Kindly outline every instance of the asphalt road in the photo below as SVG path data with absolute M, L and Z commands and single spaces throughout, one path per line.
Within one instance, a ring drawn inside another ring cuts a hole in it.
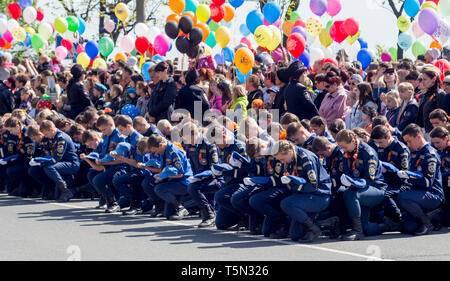
M 198 216 L 175 222 L 159 218 L 154 219 L 147 216 L 124 217 L 119 214 L 106 214 L 102 211 L 94 209 L 96 201 L 71 200 L 68 204 L 12 197 L 2 194 L 0 198 L 0 260 L 53 260 L 57 261 L 74 260 L 183 260 L 187 261 L 202 260 L 220 261 L 225 260 L 239 261 L 252 260 L 260 261 L 283 260 L 295 261 L 312 260 L 450 260 L 450 234 L 447 228 L 424 237 L 415 237 L 392 233 L 366 238 L 362 241 L 348 242 L 324 239 L 312 244 L 305 245 L 287 240 L 272 240 L 259 236 L 252 236 L 245 232 L 227 232 L 214 229 L 197 229 L 196 225 L 200 222 Z

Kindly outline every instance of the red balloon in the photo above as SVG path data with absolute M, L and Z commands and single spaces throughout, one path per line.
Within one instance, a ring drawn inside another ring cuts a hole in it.
M 304 28 L 306 28 L 306 23 L 300 19 L 298 20 L 294 23 L 294 27 L 296 26 L 300 26 Z
M 85 48 L 83 44 L 82 46 L 81 44 L 77 46 L 77 53 L 79 54 L 83 52 L 85 52 Z
M 252 50 L 252 46 L 250 41 L 247 37 L 243 37 L 240 41 L 240 43 L 246 44 L 250 50 L 251 48 Z
M 301 35 L 297 33 L 293 33 L 288 37 L 286 45 L 288 50 L 294 57 L 298 59 L 303 53 L 305 49 L 306 44 L 305 40 L 302 35 Z
M 151 56 L 154 56 L 158 54 L 151 43 L 150 42 L 148 50 L 149 54 L 151 54 Z
M 135 47 L 138 52 L 142 54 L 143 54 L 148 50 L 150 43 L 148 39 L 146 37 L 142 36 L 140 37 L 138 37 L 135 42 Z
M 339 66 L 337 60 L 333 58 L 328 58 L 321 61 L 323 62 L 321 63 L 325 64 L 329 62 L 330 63 L 331 63 L 337 67 Z
M 0 39 L 0 48 L 3 48 L 6 44 L 7 41 L 2 37 Z
M 22 9 L 18 3 L 12 2 L 14 3 L 10 3 L 7 8 L 8 13 L 10 16 L 11 17 L 17 20 L 21 15 L 22 11 Z
M 61 46 L 63 46 L 69 51 L 71 51 L 73 47 L 72 41 L 71 43 L 69 40 L 63 39 L 61 42 Z
M 433 2 L 437 5 L 438 5 L 440 0 L 428 0 L 425 2 Z
M 440 59 L 439 61 L 438 59 L 434 65 L 438 68 L 439 68 L 442 74 L 440 78 L 442 82 L 443 81 L 445 77 L 445 72 L 450 69 L 450 62 L 448 60 L 444 59 Z
M 225 2 L 225 0 L 212 0 L 212 2 L 218 6 L 220 6 L 224 4 Z
M 41 10 L 37 10 L 37 15 L 36 20 L 40 22 L 41 21 L 44 19 L 44 15 L 42 11 Z
M 357 20 L 353 18 L 348 18 L 344 23 L 344 29 L 347 34 L 351 36 L 353 36 L 357 34 L 359 30 L 359 24 Z
M 335 21 L 331 27 L 330 30 L 330 37 L 335 41 L 338 43 L 340 43 L 344 41 L 348 36 L 348 35 L 345 31 L 343 25 L 344 25 L 344 21 Z
M 225 14 L 225 10 L 224 6 L 221 6 L 214 3 L 211 3 L 210 6 L 211 15 L 210 16 L 211 19 L 216 22 L 219 22 L 224 18 Z

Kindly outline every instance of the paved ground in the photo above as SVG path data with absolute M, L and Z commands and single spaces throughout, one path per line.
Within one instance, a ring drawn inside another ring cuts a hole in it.
M 194 226 L 199 223 L 199 218 L 191 218 L 176 223 L 159 218 L 153 219 L 147 216 L 131 217 L 123 217 L 118 214 L 107 214 L 93 208 L 98 202 L 75 200 L 63 204 L 38 200 L 24 199 L 0 195 L 0 260 L 176 260 L 265 260 L 378 260 L 382 259 L 397 260 L 450 260 L 450 234 L 447 228 L 428 236 L 414 237 L 393 233 L 367 238 L 363 241 L 347 242 L 323 239 L 313 244 L 305 245 L 285 240 L 271 240 L 258 236 L 252 236 L 245 232 L 225 232 L 212 229 L 198 229 Z

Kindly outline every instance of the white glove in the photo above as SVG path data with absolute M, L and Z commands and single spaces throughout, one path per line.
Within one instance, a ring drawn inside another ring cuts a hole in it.
M 40 163 L 36 162 L 33 158 L 29 163 L 30 166 L 40 166 Z
M 3 160 L 0 160 L 0 165 L 5 165 L 9 162 Z
M 190 183 L 194 183 L 199 181 L 201 179 L 196 178 L 192 176 L 188 178 L 188 180 Z
M 387 172 L 387 169 L 382 165 L 381 164 L 381 169 L 383 174 Z
M 211 170 L 214 176 L 221 176 L 222 174 L 222 172 L 215 169 L 214 166 L 211 166 Z
M 398 177 L 402 179 L 409 179 L 409 175 L 404 171 L 398 171 L 397 174 Z
M 347 187 L 350 187 L 352 184 L 348 181 L 347 177 L 343 174 L 340 179 L 342 184 L 343 185 Z
M 231 157 L 229 161 L 229 164 L 232 166 L 237 168 L 241 168 L 242 163 L 241 162 L 237 160 L 232 157 Z
M 251 178 L 247 177 L 243 179 L 244 184 L 248 186 L 255 186 L 256 184 L 251 181 Z
M 282 176 L 281 178 L 281 182 L 284 184 L 288 184 L 292 181 L 291 180 L 290 178 L 286 176 Z

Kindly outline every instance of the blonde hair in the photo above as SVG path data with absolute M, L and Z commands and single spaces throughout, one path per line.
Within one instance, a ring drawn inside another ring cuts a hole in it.
M 286 154 L 289 152 L 287 151 L 294 151 L 295 153 L 295 146 L 292 142 L 285 140 L 280 140 L 274 145 L 273 150 L 273 151 L 277 151 L 275 155 Z
M 245 88 L 241 85 L 239 85 L 235 86 L 232 90 L 233 98 L 236 99 L 240 97 L 244 97 L 246 96 L 246 92 Z
M 166 119 L 163 119 L 159 121 L 158 120 L 157 127 L 160 131 L 164 133 L 165 131 L 166 133 L 168 129 L 172 127 L 171 123 Z
M 386 98 L 390 98 L 394 100 L 399 104 L 401 104 L 401 101 L 399 93 L 397 90 L 393 90 L 389 91 L 386 95 Z
M 399 84 L 398 89 L 399 92 L 410 91 L 414 92 L 414 87 L 411 83 L 407 82 L 404 82 Z

